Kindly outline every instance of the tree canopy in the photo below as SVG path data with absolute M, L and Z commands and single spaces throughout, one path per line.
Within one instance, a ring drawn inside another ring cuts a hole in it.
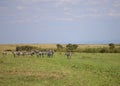
M 77 49 L 78 47 L 78 45 L 76 44 L 67 44 L 66 47 L 67 51 L 73 51 Z

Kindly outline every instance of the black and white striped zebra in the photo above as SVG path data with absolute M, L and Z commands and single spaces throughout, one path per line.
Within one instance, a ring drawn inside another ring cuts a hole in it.
M 14 57 L 19 56 L 24 56 L 26 54 L 24 52 L 18 51 L 13 51 L 12 53 Z
M 6 50 L 5 52 L 4 50 L 2 53 L 3 56 L 6 56 L 7 54 Z
M 47 56 L 49 57 L 53 57 L 54 53 L 54 51 L 53 50 L 49 50 L 48 52 L 47 50 Z
M 66 52 L 65 54 L 67 57 L 67 59 L 70 59 L 72 55 L 72 53 L 70 52 Z

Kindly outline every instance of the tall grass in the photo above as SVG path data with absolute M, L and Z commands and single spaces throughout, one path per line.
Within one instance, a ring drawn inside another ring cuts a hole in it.
M 120 84 L 120 54 L 108 53 L 104 54 L 94 53 L 75 53 L 73 54 L 71 59 L 67 59 L 65 55 L 64 57 L 64 53 L 55 53 L 54 57 L 52 58 L 45 57 L 43 58 L 39 58 L 35 56 L 26 56 L 22 57 L 22 56 L 14 58 L 10 53 L 8 56 L 4 57 L 1 54 L 0 57 L 0 86 L 119 86 Z

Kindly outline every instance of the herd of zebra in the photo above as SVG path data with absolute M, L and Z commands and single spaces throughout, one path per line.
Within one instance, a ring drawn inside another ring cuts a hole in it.
M 26 55 L 31 56 L 44 57 L 45 56 L 49 57 L 53 57 L 55 52 L 53 50 L 49 50 L 45 51 L 33 50 L 35 51 L 29 51 L 31 52 L 25 51 L 13 51 L 11 52 L 14 57 L 21 56 L 28 56 Z M 71 58 L 72 54 L 71 52 L 65 52 L 65 54 L 69 60 Z M 9 53 L 7 51 L 3 51 L 2 54 L 4 56 L 5 56 Z

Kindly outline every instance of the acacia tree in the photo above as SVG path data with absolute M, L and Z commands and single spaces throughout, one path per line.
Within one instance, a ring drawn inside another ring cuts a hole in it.
M 77 49 L 78 47 L 78 45 L 76 44 L 67 44 L 66 46 L 66 50 L 69 51 L 73 51 Z
M 60 44 L 55 45 L 57 46 L 57 50 L 59 51 L 63 49 L 63 46 Z
M 114 49 L 115 48 L 115 44 L 111 43 L 109 45 L 109 49 Z
M 25 45 L 26 46 L 16 46 L 16 51 L 29 51 L 33 50 L 38 49 L 37 47 Z

